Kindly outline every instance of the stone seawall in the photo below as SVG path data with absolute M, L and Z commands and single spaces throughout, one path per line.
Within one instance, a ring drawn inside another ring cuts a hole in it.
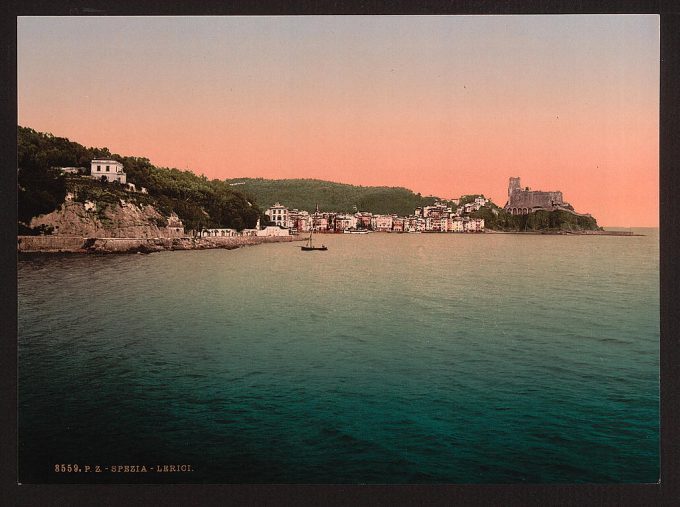
M 61 252 L 84 253 L 148 253 L 167 250 L 185 250 L 221 248 L 226 249 L 234 249 L 244 246 L 276 242 L 288 242 L 293 241 L 294 237 L 267 237 L 247 236 L 204 238 L 193 238 L 189 237 L 177 238 L 89 238 L 74 236 L 48 235 L 44 236 L 17 236 L 17 248 L 19 252 Z

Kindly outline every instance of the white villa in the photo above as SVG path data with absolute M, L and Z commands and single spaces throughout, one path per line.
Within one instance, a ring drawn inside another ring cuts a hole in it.
M 116 181 L 124 185 L 126 184 L 126 175 L 123 169 L 123 164 L 117 161 L 108 159 L 96 159 L 91 161 L 91 178 L 99 180 L 105 178 L 108 182 L 112 182 Z
M 275 225 L 282 227 L 290 227 L 291 225 L 289 222 L 288 218 L 289 213 L 288 208 L 282 205 L 278 201 L 274 205 L 267 209 L 264 213 Z

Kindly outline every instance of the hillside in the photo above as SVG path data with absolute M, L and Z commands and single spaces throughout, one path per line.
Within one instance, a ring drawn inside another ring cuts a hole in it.
M 510 232 L 549 232 L 568 231 L 572 232 L 601 230 L 593 216 L 573 214 L 567 211 L 557 210 L 552 211 L 542 210 L 526 215 L 511 215 L 491 202 L 489 205 L 481 207 L 478 211 L 470 212 L 470 218 L 483 218 L 485 222 L 485 227 L 490 230 Z
M 364 211 L 380 214 L 412 215 L 415 208 L 433 204 L 438 198 L 431 196 L 425 197 L 401 187 L 366 187 L 313 179 L 270 180 L 259 178 L 240 178 L 225 180 L 209 180 L 192 172 L 154 166 L 147 158 L 115 155 L 106 148 L 87 148 L 75 142 L 18 126 L 18 213 L 20 234 L 39 234 L 57 230 L 54 223 L 36 218 L 48 215 L 59 221 L 52 212 L 66 209 L 67 194 L 70 204 L 96 203 L 97 219 L 88 226 L 98 230 L 114 223 L 126 230 L 152 231 L 174 213 L 179 217 L 187 230 L 215 227 L 242 229 L 255 227 L 258 220 L 267 223 L 263 211 L 277 201 L 290 208 L 312 211 L 318 206 L 323 211 L 349 212 Z M 505 231 L 574 231 L 599 229 L 593 217 L 561 211 L 541 211 L 524 216 L 512 216 L 494 204 L 490 203 L 469 216 L 483 218 L 487 229 Z M 121 184 L 98 181 L 81 175 L 64 175 L 57 167 L 86 167 L 89 171 L 90 161 L 96 158 L 109 158 L 123 163 L 128 182 L 148 189 L 148 194 L 127 192 Z M 138 209 L 140 214 L 120 213 L 123 202 Z M 475 195 L 461 196 L 460 205 L 474 201 Z M 449 202 L 450 206 L 455 210 L 457 205 Z M 60 230 L 65 229 L 63 221 Z
M 403 187 L 385 187 L 359 186 L 315 179 L 291 179 L 277 180 L 258 178 L 235 178 L 226 180 L 227 184 L 250 196 L 264 208 L 279 202 L 290 208 L 296 208 L 301 210 L 314 211 L 318 203 L 319 210 L 343 212 L 365 211 L 380 214 L 388 214 L 395 213 L 402 216 L 412 214 L 415 208 L 432 204 L 439 199 L 435 197 L 424 197 Z
M 154 166 L 147 158 L 115 155 L 106 148 L 87 148 L 75 142 L 31 129 L 18 126 L 18 205 L 19 233 L 24 234 L 35 234 L 46 230 L 33 230 L 29 225 L 34 218 L 51 212 L 63 206 L 68 192 L 73 195 L 73 201 L 83 203 L 88 200 L 97 203 L 98 212 L 104 217 L 107 208 L 118 207 L 121 199 L 139 206 L 151 206 L 167 217 L 174 213 L 178 215 L 187 229 L 196 229 L 200 227 L 226 227 L 238 229 L 252 228 L 263 215 L 260 208 L 239 191 L 220 180 L 209 180 L 192 172 Z M 126 192 L 119 183 L 107 183 L 76 175 L 63 175 L 56 167 L 90 167 L 90 161 L 96 158 L 109 158 L 123 163 L 128 182 L 148 189 L 148 194 Z

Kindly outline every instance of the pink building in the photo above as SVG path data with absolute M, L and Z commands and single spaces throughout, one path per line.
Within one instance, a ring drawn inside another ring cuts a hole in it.
M 388 232 L 392 230 L 393 221 L 393 217 L 388 215 L 374 215 L 371 220 L 371 226 L 374 231 L 381 232 Z
M 405 226 L 407 219 L 398 217 L 394 217 L 393 220 L 392 231 L 395 232 L 404 232 Z
M 357 220 L 354 216 L 350 215 L 337 215 L 335 219 L 335 232 L 341 232 L 347 229 L 352 229 L 356 227 Z
M 356 227 L 358 228 L 367 229 L 371 228 L 372 213 L 361 212 L 355 214 L 356 222 Z
M 463 222 L 465 232 L 484 232 L 484 219 L 480 218 L 472 218 Z

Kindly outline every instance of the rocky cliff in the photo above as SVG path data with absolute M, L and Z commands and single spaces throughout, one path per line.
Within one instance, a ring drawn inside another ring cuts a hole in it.
M 157 209 L 150 205 L 138 205 L 121 200 L 113 204 L 105 204 L 88 201 L 84 203 L 74 201 L 67 198 L 60 208 L 50 213 L 33 218 L 30 224 L 32 228 L 42 227 L 50 231 L 52 235 L 85 237 L 90 238 L 174 238 L 184 236 L 184 226 L 177 216 L 173 214 L 168 217 L 163 216 Z

